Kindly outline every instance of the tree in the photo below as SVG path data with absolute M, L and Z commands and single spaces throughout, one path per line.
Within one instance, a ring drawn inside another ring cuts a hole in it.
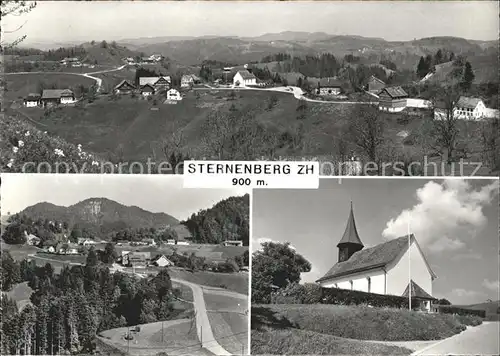
M 428 66 L 424 58 L 424 57 L 421 56 L 417 66 L 416 72 L 418 77 L 421 79 L 424 78 L 427 74 L 429 70 Z
M 14 0 L 5 0 L 1 2 L 0 9 L 0 17 L 4 22 L 6 17 L 11 16 L 18 17 L 28 13 L 32 11 L 36 6 L 36 2 L 30 2 Z M 26 39 L 26 35 L 21 35 L 8 44 L 5 40 L 0 40 L 0 45 L 3 50 L 8 49 L 14 47 L 18 45 Z M 25 23 L 16 28 L 6 29 L 4 25 L 2 25 L 2 32 L 5 37 L 5 34 L 12 34 L 16 33 L 22 29 Z
M 436 109 L 437 107 L 435 119 L 433 121 L 433 125 L 432 136 L 434 137 L 436 145 L 444 152 L 447 159 L 448 164 L 452 163 L 458 132 L 458 115 L 455 114 L 456 105 L 461 94 L 453 87 L 448 88 L 441 88 L 435 95 L 433 99 L 433 105 Z
M 100 47 L 105 49 L 108 48 L 108 45 L 106 41 L 104 40 L 100 43 Z
M 252 302 L 257 303 L 268 303 L 273 289 L 278 288 L 284 288 L 291 283 L 298 283 L 300 280 L 300 274 L 311 270 L 311 264 L 303 256 L 299 254 L 287 243 L 266 242 L 262 244 L 262 249 L 253 253 L 252 262 Z
M 118 257 L 118 254 L 115 249 L 115 245 L 110 242 L 106 244 L 104 251 L 102 255 L 102 262 L 107 264 L 111 264 L 115 262 Z
M 439 299 L 437 303 L 437 304 L 442 305 L 451 305 L 451 302 L 444 298 L 440 299 Z
M 463 79 L 461 83 L 461 87 L 466 91 L 470 90 L 473 81 L 475 77 L 471 64 L 467 61 L 465 64 L 464 70 Z
M 98 257 L 96 252 L 93 246 L 89 249 L 86 260 L 86 265 L 89 266 L 96 266 L 98 262 Z
M 363 151 L 371 162 L 377 163 L 378 153 L 379 148 L 384 142 L 385 125 L 380 112 L 377 108 L 373 106 L 359 105 L 354 111 L 348 126 L 348 134 L 350 141 Z
M 2 266 L 1 273 L 2 291 L 9 291 L 13 286 L 21 281 L 21 273 L 19 264 L 14 260 L 8 251 L 1 251 L 1 268 Z

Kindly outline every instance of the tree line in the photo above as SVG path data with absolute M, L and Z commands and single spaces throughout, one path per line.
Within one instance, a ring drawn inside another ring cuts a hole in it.
M 85 266 L 64 267 L 60 274 L 55 274 L 53 268 L 50 264 L 40 267 L 33 262 L 23 261 L 18 268 L 18 280 L 25 280 L 34 291 L 31 297 L 31 303 L 18 312 L 14 302 L 2 297 L 3 313 L 1 348 L 1 354 L 47 354 L 92 353 L 95 349 L 95 337 L 98 332 L 112 328 L 153 322 L 175 318 L 177 312 L 173 307 L 174 296 L 179 293 L 172 288 L 170 277 L 167 269 L 162 269 L 156 276 L 140 279 L 130 275 L 118 272 L 111 274 L 107 266 L 99 261 L 96 252 L 91 249 Z M 2 257 L 2 265 L 4 260 L 4 251 Z
M 182 222 L 188 229 L 191 233 L 194 241 L 201 243 L 218 244 L 226 240 L 242 240 L 244 245 L 248 247 L 249 241 L 249 195 L 247 194 L 242 197 L 230 197 L 216 204 L 211 208 L 201 210 L 197 213 L 191 215 L 186 221 Z

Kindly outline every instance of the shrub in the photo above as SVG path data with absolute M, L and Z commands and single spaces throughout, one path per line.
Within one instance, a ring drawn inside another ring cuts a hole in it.
M 271 303 L 276 304 L 304 304 L 305 294 L 306 289 L 303 285 L 296 283 L 291 283 L 286 287 L 278 290 L 271 295 Z
M 322 291 L 321 287 L 317 284 L 313 283 L 305 283 L 304 286 L 304 299 L 303 303 L 306 304 L 314 304 L 321 303 L 322 297 Z
M 322 302 L 324 304 L 356 305 L 364 304 L 368 304 L 372 306 L 380 307 L 403 308 L 408 308 L 408 298 L 404 297 L 388 295 L 383 295 L 358 291 L 345 290 L 334 288 L 322 288 L 322 293 L 323 297 Z M 417 305 L 417 301 L 412 301 L 412 304 Z
M 482 318 L 486 318 L 486 314 L 485 310 L 480 310 L 466 309 L 458 307 L 452 306 L 447 306 L 439 305 L 438 308 L 440 313 L 451 314 L 455 314 L 463 316 L 477 316 Z

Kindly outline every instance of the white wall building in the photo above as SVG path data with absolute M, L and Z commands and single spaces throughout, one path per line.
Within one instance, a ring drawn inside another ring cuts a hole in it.
M 491 116 L 490 111 L 492 110 L 487 108 L 482 100 L 478 98 L 476 98 L 461 96 L 453 108 L 453 116 L 455 119 L 468 120 L 472 120 L 474 121 L 483 119 Z M 442 119 L 446 120 L 449 110 L 442 105 L 438 105 L 434 111 L 434 117 L 437 121 Z
M 413 234 L 409 236 L 403 236 L 369 248 L 364 248 L 358 234 L 351 205 L 350 213 L 344 235 L 337 246 L 339 250 L 338 262 L 321 278 L 317 282 L 324 288 L 337 288 L 386 295 L 408 296 L 408 288 L 411 279 L 411 288 L 412 296 L 418 299 L 421 307 L 429 311 L 432 298 L 432 282 L 437 277 L 430 267 Z
M 178 101 L 182 100 L 182 97 L 178 90 L 174 89 L 171 89 L 167 91 L 167 100 L 171 100 Z
M 233 85 L 239 87 L 250 86 L 254 85 L 253 86 L 257 85 L 257 78 L 251 73 L 247 70 L 242 70 L 237 72 L 233 78 Z

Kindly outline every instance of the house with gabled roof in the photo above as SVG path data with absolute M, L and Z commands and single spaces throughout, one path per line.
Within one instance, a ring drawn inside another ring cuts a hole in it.
M 44 107 L 55 105 L 63 105 L 72 104 L 76 102 L 75 96 L 72 90 L 68 89 L 44 89 L 41 97 L 41 101 Z
M 151 96 L 155 93 L 155 89 L 153 85 L 149 84 L 147 84 L 141 87 L 141 93 L 144 97 Z
M 237 87 L 253 86 L 257 85 L 257 79 L 254 74 L 245 69 L 246 70 L 241 70 L 236 73 L 233 78 L 233 85 Z
M 37 93 L 30 93 L 24 100 L 24 105 L 27 107 L 37 107 L 40 105 L 41 95 Z
M 473 121 L 481 120 L 485 118 L 499 116 L 497 115 L 490 115 L 491 110 L 486 107 L 484 103 L 481 99 L 476 97 L 472 97 L 460 96 L 456 103 L 454 104 L 453 109 L 453 118 L 463 120 L 475 120 Z M 451 113 L 450 107 L 447 108 L 445 104 L 441 102 L 437 102 L 435 106 L 434 112 L 434 116 L 436 120 L 442 119 L 446 119 L 448 114 Z
M 161 254 L 158 254 L 160 255 L 156 255 L 151 261 L 150 264 L 156 266 L 160 267 L 164 267 L 173 266 L 174 264 L 173 262 L 168 259 L 165 255 Z
M 128 81 L 126 80 L 122 80 L 121 82 L 114 87 L 114 93 L 119 94 L 129 94 L 135 91 L 136 89 L 134 85 Z
M 392 87 L 386 87 L 381 90 L 378 94 L 379 100 L 378 108 L 382 111 L 393 112 L 401 112 L 406 108 L 408 95 L 402 87 L 398 86 L 394 86 Z
M 429 265 L 414 235 L 404 236 L 367 248 L 362 243 L 356 227 L 352 202 L 344 234 L 337 245 L 338 251 L 338 260 L 325 275 L 315 282 L 326 288 L 337 288 L 386 295 L 404 296 L 410 288 L 413 295 L 419 294 L 422 298 L 420 307 L 430 311 L 432 294 L 432 283 L 437 277 Z
M 316 94 L 323 96 L 339 95 L 341 93 L 342 89 L 340 81 L 339 81 L 334 78 L 321 78 L 318 82 L 318 86 L 316 90 Z
M 153 77 L 140 77 L 139 80 L 139 86 L 142 87 L 149 84 L 155 88 L 155 90 L 165 89 L 166 90 L 170 88 L 171 82 L 171 77 L 169 76 L 157 76 Z

